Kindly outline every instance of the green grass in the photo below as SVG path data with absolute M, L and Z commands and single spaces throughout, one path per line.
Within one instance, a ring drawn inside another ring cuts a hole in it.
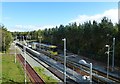
M 20 82 L 20 84 L 24 82 L 24 73 L 23 69 L 18 61 L 15 63 L 14 62 L 14 55 L 13 55 L 6 54 L 2 56 L 2 82 L 4 83 L 8 83 L 8 82 L 12 84 L 15 83 L 15 84 L 19 84 Z M 29 83 L 28 77 L 27 80 Z
M 3 53 L 0 53 L 0 84 L 2 83 L 2 61 L 1 58 L 2 60 L 2 55 L 1 54 Z
M 44 68 L 38 67 L 34 67 L 34 70 L 41 76 L 39 77 L 43 77 L 42 78 L 45 82 L 45 84 L 58 84 L 58 80 L 54 79 L 50 76 L 46 75 L 45 72 Z

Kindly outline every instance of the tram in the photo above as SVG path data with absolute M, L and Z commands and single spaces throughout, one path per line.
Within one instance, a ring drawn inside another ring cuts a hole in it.
M 54 45 L 42 44 L 41 45 L 40 43 L 36 45 L 36 50 L 39 51 L 41 51 L 39 50 L 45 51 L 52 55 L 58 55 L 57 48 L 58 47 Z

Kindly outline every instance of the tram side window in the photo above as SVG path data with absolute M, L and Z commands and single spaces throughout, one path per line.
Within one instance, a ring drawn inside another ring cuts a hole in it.
M 57 52 L 57 48 L 52 48 L 50 49 L 54 52 Z

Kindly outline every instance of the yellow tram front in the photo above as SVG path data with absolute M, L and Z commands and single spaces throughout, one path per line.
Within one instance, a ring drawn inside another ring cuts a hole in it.
M 51 45 L 49 45 L 48 48 L 48 52 L 52 55 L 58 55 L 57 48 L 57 46 Z

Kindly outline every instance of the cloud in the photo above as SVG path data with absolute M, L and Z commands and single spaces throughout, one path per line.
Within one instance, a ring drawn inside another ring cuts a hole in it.
M 52 28 L 58 26 L 56 25 L 44 25 L 46 26 L 42 26 L 42 29 L 48 28 Z
M 40 28 L 40 26 L 34 25 L 15 25 L 14 29 L 15 27 L 15 30 L 20 31 L 27 31 L 36 30 Z
M 10 26 L 8 27 L 9 29 L 8 30 L 12 32 L 17 31 L 22 32 L 26 31 L 30 31 L 40 29 L 40 26 L 34 25 L 24 25 L 18 24 L 14 26 Z
M 104 13 L 93 15 L 80 15 L 76 18 L 70 21 L 69 22 L 69 23 L 76 22 L 77 24 L 81 23 L 81 24 L 85 22 L 91 20 L 89 21 L 97 20 L 95 21 L 100 22 L 103 17 L 108 17 L 106 18 L 112 19 L 110 20 L 114 23 L 118 23 L 118 9 L 111 9 L 104 12 Z
M 57 25 L 47 25 L 43 26 L 37 25 L 23 25 L 20 24 L 16 25 L 14 27 L 10 27 L 9 30 L 10 31 L 15 32 L 13 31 L 25 32 L 23 31 L 27 31 L 40 30 L 38 29 L 44 30 L 46 28 L 52 28 L 56 26 Z

